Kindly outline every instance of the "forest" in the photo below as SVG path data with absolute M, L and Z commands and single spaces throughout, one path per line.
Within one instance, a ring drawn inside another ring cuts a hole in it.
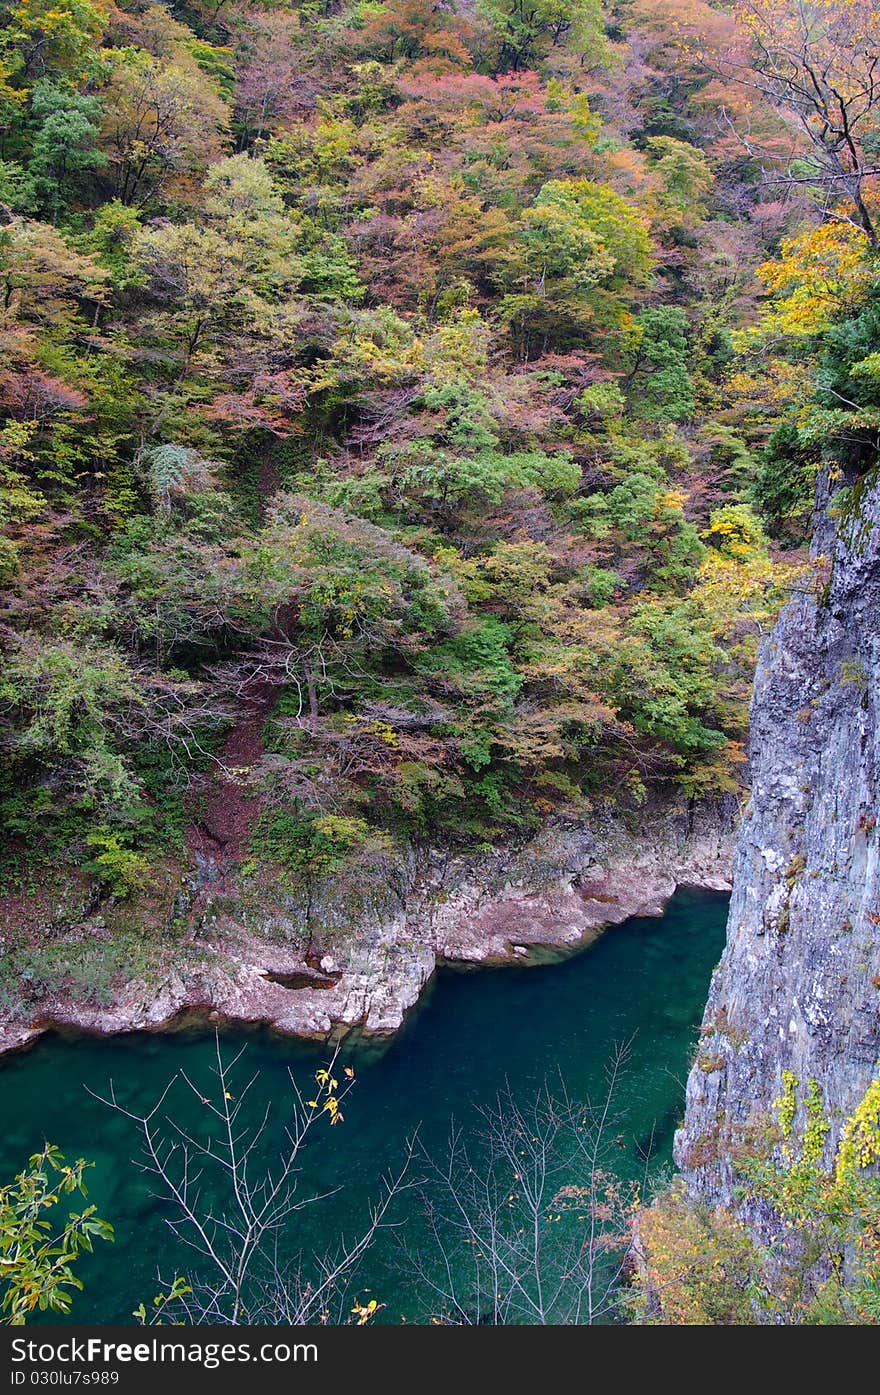
M 68 857 L 114 895 L 136 893 L 162 859 L 180 857 L 207 786 L 219 778 L 248 801 L 248 852 L 302 873 L 384 840 L 432 835 L 480 843 L 608 799 L 636 809 L 649 788 L 675 786 L 696 797 L 738 788 L 755 640 L 795 578 L 823 425 L 791 425 L 804 356 L 838 301 L 833 281 L 812 305 L 807 245 L 794 239 L 814 190 L 790 183 L 791 124 L 728 71 L 734 19 L 705 5 L 635 2 L 606 17 L 593 5 L 452 7 L 423 4 L 261 8 L 28 4 L 7 14 L 2 41 L 3 366 L 3 820 L 13 854 Z M 866 240 L 851 222 L 830 220 L 810 232 L 833 276 L 858 263 Z M 230 732 L 251 752 L 256 759 L 223 761 Z M 776 347 L 780 316 L 792 346 Z
M 100 958 L 76 991 L 103 993 L 158 934 L 181 878 L 205 850 L 234 863 L 242 883 L 303 888 L 417 845 L 483 851 L 611 807 L 633 823 L 664 800 L 693 807 L 745 797 L 750 693 L 758 646 L 789 596 L 828 588 L 829 559 L 808 552 L 817 477 L 846 514 L 876 463 L 880 412 L 880 12 L 859 0 L 277 0 L 4 0 L 0 7 L 0 890 L 4 912 L 0 1004 L 14 1017 L 23 983 L 35 998 L 65 982 L 71 904 L 101 912 Z

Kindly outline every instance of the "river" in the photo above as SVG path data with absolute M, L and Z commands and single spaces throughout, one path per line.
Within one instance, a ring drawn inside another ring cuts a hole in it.
M 600 1096 L 609 1059 L 616 1043 L 630 1042 L 629 1060 L 619 1085 L 615 1125 L 615 1168 L 624 1179 L 643 1175 L 647 1151 L 652 1179 L 670 1168 L 673 1131 L 683 1110 L 685 1077 L 713 968 L 722 950 L 728 897 L 683 889 L 660 919 L 637 919 L 608 931 L 589 950 L 563 962 L 466 973 L 442 971 L 402 1033 L 388 1047 L 344 1050 L 339 1060 L 356 1070 L 340 1127 L 319 1129 L 306 1155 L 303 1183 L 336 1193 L 294 1219 L 299 1242 L 308 1253 L 332 1244 L 342 1228 L 354 1235 L 385 1169 L 395 1167 L 416 1128 L 423 1146 L 435 1157 L 443 1157 L 454 1118 L 479 1161 L 478 1104 L 490 1102 L 506 1082 L 517 1101 L 528 1102 L 547 1078 L 562 1076 L 572 1096 Z M 47 1138 L 72 1157 L 93 1159 L 88 1196 L 116 1229 L 115 1244 L 102 1244 L 78 1266 L 85 1290 L 74 1298 L 73 1319 L 83 1323 L 127 1322 L 136 1305 L 157 1293 L 157 1273 L 189 1272 L 192 1258 L 169 1235 L 166 1209 L 135 1162 L 139 1144 L 133 1125 L 89 1093 L 106 1094 L 112 1078 L 119 1098 L 135 1112 L 147 1109 L 181 1068 L 206 1094 L 216 1046 L 213 1034 L 195 1032 L 105 1039 L 46 1037 L 29 1050 L 0 1062 L 0 1176 L 6 1181 Z M 412 1249 L 424 1244 L 422 1206 L 414 1192 L 404 1192 L 397 1203 L 398 1228 L 385 1233 L 360 1270 L 358 1295 L 376 1295 L 382 1322 L 426 1321 L 432 1306 L 400 1254 L 401 1235 Z M 277 1116 L 289 1091 L 289 1069 L 307 1086 L 324 1053 L 313 1047 L 256 1031 L 222 1038 L 225 1052 L 246 1048 L 238 1073 L 258 1074 L 246 1106 L 256 1114 L 271 1100 Z M 198 1130 L 205 1113 L 197 1094 L 178 1084 L 167 1100 L 168 1111 L 185 1127 Z

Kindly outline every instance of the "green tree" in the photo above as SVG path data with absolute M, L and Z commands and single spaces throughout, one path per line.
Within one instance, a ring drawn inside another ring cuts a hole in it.
M 5 747 L 14 762 L 33 762 L 44 771 L 51 770 L 73 790 L 116 809 L 125 809 L 136 794 L 138 784 L 122 752 L 127 740 L 132 741 L 147 703 L 146 694 L 124 656 L 111 645 L 93 641 L 47 640 L 34 633 L 24 637 L 16 652 L 8 656 L 0 676 L 0 717 L 5 727 Z
M 74 1290 L 83 1288 L 73 1269 L 80 1252 L 92 1252 L 94 1239 L 113 1240 L 113 1228 L 98 1216 L 93 1204 L 56 1221 L 54 1209 L 73 1194 L 86 1195 L 85 1172 L 90 1165 L 81 1159 L 68 1165 L 56 1146 L 46 1144 L 41 1152 L 30 1157 L 27 1167 L 11 1182 L 0 1187 L 0 1321 L 13 1326 L 24 1325 L 29 1315 L 36 1311 L 68 1314 Z
M 699 606 L 690 601 L 656 600 L 635 606 L 627 633 L 612 664 L 610 681 L 623 715 L 629 717 L 637 731 L 662 739 L 687 757 L 724 745 L 723 732 L 708 725 L 717 709 L 719 693 L 717 667 L 722 657 Z
M 624 384 L 629 394 L 633 414 L 647 420 L 662 421 L 683 421 L 692 415 L 694 401 L 689 369 L 690 354 L 687 339 L 687 315 L 680 307 L 663 306 L 642 311 L 635 319 L 629 338 L 627 369 Z
M 108 25 L 110 8 L 106 0 L 66 0 L 62 5 L 50 0 L 18 0 L 11 8 L 2 40 L 11 68 L 27 86 L 47 74 L 62 75 L 72 83 L 95 71 L 98 43 Z
M 75 325 L 82 327 L 82 312 L 84 304 L 93 311 L 105 303 L 107 274 L 93 258 L 75 251 L 61 233 L 47 224 L 17 219 L 0 230 L 0 298 L 3 316 L 7 323 L 18 320 L 30 326 L 36 325 L 58 337 L 70 332 Z
M 524 211 L 521 235 L 536 273 L 542 277 L 569 277 L 577 289 L 583 291 L 605 279 L 615 267 L 615 256 L 591 222 L 568 183 L 556 181 L 542 188 L 532 207 Z
M 663 185 L 662 201 L 667 209 L 687 217 L 690 227 L 705 215 L 704 198 L 714 184 L 714 177 L 707 157 L 693 145 L 669 136 L 655 136 L 647 139 L 646 146 L 654 162 L 654 168 Z
M 496 67 L 498 72 L 515 71 L 531 67 L 552 48 L 564 42 L 574 53 L 589 54 L 593 63 L 600 64 L 607 54 L 602 7 L 596 0 L 480 0 L 478 12 L 490 27 L 499 46 Z
M 523 255 L 507 256 L 500 277 L 508 291 L 501 303 L 501 313 L 522 345 L 522 357 L 530 357 L 551 345 L 574 347 L 597 332 L 618 326 L 625 303 L 650 281 L 653 264 L 652 248 L 647 222 L 635 206 L 607 185 L 582 178 L 547 180 L 522 216 L 519 234 Z
M 212 356 L 219 349 L 227 358 L 254 341 L 270 344 L 276 332 L 283 334 L 286 327 L 278 318 L 277 308 L 299 283 L 302 272 L 297 253 L 298 227 L 285 213 L 264 162 L 242 155 L 215 163 L 205 182 L 206 201 L 205 216 L 200 222 L 166 223 L 132 230 L 132 259 L 159 311 L 144 316 L 143 325 L 158 341 L 172 346 L 177 359 L 177 382 L 182 383 L 201 359 L 206 370 L 216 367 Z
M 543 236 L 550 247 L 556 245 L 556 256 L 565 270 L 576 270 L 579 257 L 586 257 L 588 268 L 591 260 L 596 263 L 596 272 L 590 271 L 590 282 L 610 276 L 619 287 L 646 285 L 652 269 L 652 250 L 647 224 L 634 205 L 606 185 L 582 178 L 550 181 L 541 187 L 526 227 L 525 238 Z
M 34 86 L 31 103 L 31 115 L 39 125 L 33 143 L 28 169 L 39 210 L 54 221 L 69 204 L 72 195 L 85 174 L 91 174 L 107 165 L 107 156 L 97 148 L 100 122 L 100 103 L 95 99 L 42 80 Z
M 816 447 L 804 444 L 795 423 L 782 421 L 772 432 L 765 448 L 761 453 L 750 491 L 753 500 L 773 535 L 785 539 L 799 541 L 804 537 L 814 504 L 815 484 L 819 461 Z

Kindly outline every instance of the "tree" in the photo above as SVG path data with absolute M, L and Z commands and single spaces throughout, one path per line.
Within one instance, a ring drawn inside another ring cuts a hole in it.
M 530 68 L 553 47 L 565 41 L 568 47 L 580 55 L 589 55 L 593 63 L 601 63 L 606 53 L 604 23 L 601 7 L 593 0 L 482 0 L 477 11 L 490 27 L 499 45 L 496 72 L 516 71 Z
M 877 8 L 867 0 L 857 0 L 842 6 L 833 0 L 797 0 L 792 4 L 778 0 L 744 0 L 735 10 L 741 33 L 746 36 L 744 49 L 721 61 L 721 70 L 772 103 L 801 138 L 788 157 L 780 182 L 815 190 L 820 206 L 833 217 L 853 220 L 874 247 L 880 243 L 871 202 L 871 188 L 877 169 L 880 48 Z
M 418 72 L 442 72 L 471 66 L 472 55 L 463 41 L 473 39 L 474 25 L 464 14 L 455 12 L 452 8 L 435 6 L 428 0 L 390 0 L 379 13 L 364 17 L 357 29 L 351 31 L 349 41 L 358 52 L 390 64 L 402 58 L 410 61 Z
M 299 235 L 296 223 L 285 213 L 264 161 L 241 155 L 216 162 L 205 182 L 205 214 L 201 222 L 163 222 L 133 230 L 131 259 L 142 274 L 149 297 L 161 308 L 144 318 L 143 329 L 152 330 L 157 342 L 171 346 L 177 361 L 176 383 L 179 388 L 197 367 L 216 368 L 216 351 L 228 370 L 238 357 L 241 361 L 240 380 L 255 375 L 248 350 L 256 344 L 263 357 L 287 327 L 279 309 L 303 276 L 302 261 L 296 254 Z M 161 411 L 151 429 L 156 433 L 166 414 Z
M 816 479 L 819 463 L 816 447 L 803 443 L 794 422 L 782 422 L 772 432 L 760 457 L 751 488 L 751 497 L 774 536 L 786 541 L 799 541 L 805 536 L 814 505 Z
M 540 220 L 531 215 L 533 221 L 546 224 L 550 232 L 556 227 L 564 245 L 566 237 L 580 236 L 585 242 L 581 257 L 589 244 L 593 257 L 601 247 L 610 262 L 602 266 L 602 274 L 611 276 L 620 287 L 646 285 L 652 266 L 651 245 L 646 223 L 634 206 L 608 186 L 585 179 L 570 179 L 545 183 L 535 201 L 535 209 L 540 211 Z M 568 252 L 566 269 L 571 269 L 579 257 Z
M 580 479 L 580 470 L 564 452 L 552 455 L 538 450 L 502 452 L 480 394 L 460 384 L 451 383 L 424 393 L 424 406 L 444 410 L 442 425 L 434 432 L 401 445 L 389 444 L 380 448 L 377 456 L 388 473 L 389 493 L 397 508 L 411 509 L 413 504 L 448 529 L 465 510 L 483 502 L 499 503 L 506 490 L 531 486 L 548 494 L 572 494 Z
M 605 1095 L 594 1103 L 572 1099 L 563 1084 L 553 1090 L 546 1083 L 531 1102 L 522 1105 L 507 1086 L 492 1103 L 481 1107 L 483 1158 L 473 1159 L 460 1129 L 453 1127 L 447 1158 L 424 1157 L 428 1178 L 420 1189 L 432 1248 L 417 1252 L 405 1246 L 407 1257 L 429 1295 L 431 1321 L 452 1325 L 589 1324 L 610 1320 L 617 1308 L 619 1286 L 631 1249 L 631 1216 L 639 1193 L 638 1183 L 621 1182 L 614 1167 L 615 1094 L 628 1052 L 620 1047 L 610 1061 Z
M 662 182 L 661 202 L 668 215 L 686 216 L 690 227 L 705 215 L 704 199 L 714 184 L 714 176 L 705 154 L 690 144 L 667 136 L 656 136 L 648 139 L 646 145 L 653 162 L 653 169 Z
M 13 320 L 55 331 L 69 331 L 79 316 L 84 303 L 90 307 L 93 315 L 105 301 L 107 274 L 93 258 L 73 250 L 59 231 L 45 224 L 15 219 L 0 230 L 0 289 L 3 319 L 8 323 Z
M 107 819 L 125 836 L 151 815 L 141 802 L 144 791 L 138 760 L 147 745 L 169 755 L 168 779 L 172 780 L 175 765 L 204 752 L 205 733 L 228 720 L 228 707 L 182 675 L 170 677 L 136 664 L 116 645 L 91 637 L 74 641 L 32 631 L 18 636 L 0 671 L 0 720 L 7 782 L 53 793 L 50 802 L 55 814 L 62 815 L 72 806 L 77 809 L 84 840 Z
M 146 696 L 122 655 L 110 645 L 93 643 L 73 645 L 69 642 L 45 643 L 35 634 L 25 637 L 4 664 L 0 681 L 0 706 L 6 751 L 15 769 L 33 767 L 66 787 L 68 791 L 102 807 L 121 812 L 130 808 L 138 793 L 138 783 L 121 749 L 125 744 L 124 733 L 136 730 L 147 707 Z
M 15 67 L 26 81 L 38 79 L 47 73 L 60 74 L 74 82 L 93 68 L 97 43 L 108 26 L 112 6 L 104 0 L 69 0 L 63 5 L 54 4 L 52 0 L 19 0 L 12 8 L 9 27 L 4 34 L 4 47 L 15 56 Z
M 162 1313 L 191 1323 L 292 1325 L 350 1320 L 350 1303 L 359 1266 L 382 1228 L 390 1223 L 393 1203 L 406 1183 L 409 1155 L 383 1179 L 381 1197 L 371 1208 L 359 1235 L 324 1254 L 304 1254 L 298 1250 L 294 1228 L 297 1215 L 327 1199 L 327 1193 L 302 1187 L 300 1177 L 304 1152 L 320 1124 L 342 1124 L 344 1101 L 355 1080 L 351 1067 L 337 1067 L 337 1056 L 315 1074 L 314 1099 L 305 1099 L 290 1072 L 291 1089 L 276 1157 L 267 1157 L 273 1103 L 270 1099 L 252 1123 L 243 1112 L 259 1077 L 244 1077 L 237 1069 L 245 1048 L 227 1061 L 217 1038 L 213 1085 L 203 1086 L 181 1072 L 172 1079 L 149 1112 L 141 1116 L 128 1110 L 112 1091 L 104 1102 L 134 1124 L 141 1139 L 143 1168 L 168 1206 L 167 1225 L 171 1233 L 191 1255 L 193 1268 L 185 1285 L 178 1274 L 158 1275 L 164 1294 L 160 1302 Z M 191 1131 L 163 1112 L 178 1081 L 203 1105 L 204 1127 Z M 376 1309 L 356 1301 L 355 1310 L 359 1320 Z
M 669 742 L 674 749 L 689 756 L 724 745 L 724 734 L 709 725 L 717 709 L 719 694 L 716 671 L 722 655 L 712 638 L 708 620 L 696 601 L 665 599 L 634 606 L 627 634 L 613 660 L 610 681 L 622 714 L 631 719 L 636 730 Z
M 167 516 L 171 514 L 172 501 L 182 502 L 195 493 L 199 493 L 212 487 L 216 481 L 211 471 L 217 468 L 215 462 L 207 462 L 194 450 L 184 447 L 167 444 L 148 448 L 144 453 L 144 461 L 147 467 L 150 492 L 155 500 L 158 514 Z
M 106 165 L 106 157 L 96 146 L 99 133 L 100 105 L 96 99 L 65 88 L 56 87 L 43 80 L 35 85 L 31 100 L 31 114 L 40 124 L 34 140 L 28 168 L 39 207 L 54 221 L 68 204 L 84 175 L 94 173 Z
M 628 338 L 628 362 L 623 384 L 630 395 L 634 415 L 657 421 L 678 421 L 688 418 L 693 411 L 694 401 L 689 369 L 689 349 L 686 336 L 687 316 L 683 310 L 673 305 L 641 311 L 635 318 Z
M 220 160 L 213 164 L 204 181 L 205 213 L 209 222 L 240 248 L 238 254 L 242 266 L 258 294 L 276 300 L 286 294 L 297 284 L 298 266 L 294 253 L 299 234 L 298 222 L 289 215 L 267 165 L 262 159 L 241 154 Z
M 523 344 L 524 357 L 534 352 L 532 344 L 568 346 L 619 319 L 621 305 L 648 284 L 654 264 L 647 222 L 632 204 L 608 186 L 582 177 L 547 181 L 539 191 L 532 206 L 524 211 L 520 235 L 526 250 L 525 267 L 514 262 L 503 271 L 504 284 L 512 287 L 502 303 L 502 312 Z
M 64 1221 L 54 1224 L 53 1208 L 75 1194 L 86 1196 L 85 1173 L 90 1164 L 82 1159 L 68 1165 L 57 1148 L 47 1143 L 40 1152 L 31 1156 L 25 1169 L 0 1189 L 0 1322 L 20 1327 L 34 1311 L 68 1314 L 74 1289 L 83 1288 L 73 1268 L 80 1253 L 92 1251 L 94 1239 L 113 1240 L 113 1228 L 98 1216 L 94 1205 L 69 1213 Z
M 100 94 L 104 114 L 102 138 L 112 177 L 112 194 L 124 204 L 142 206 L 159 194 L 172 177 L 199 172 L 222 153 L 222 133 L 228 123 L 228 110 L 212 84 L 193 61 L 182 57 L 170 67 L 140 49 L 125 49 L 115 54 L 106 88 Z
M 535 270 L 543 282 L 546 277 L 570 277 L 578 290 L 586 290 L 610 274 L 615 264 L 615 255 L 595 228 L 571 190 L 560 180 L 543 187 L 531 208 L 524 211 L 521 235 L 535 264 Z
M 767 439 L 752 486 L 752 494 L 776 534 L 791 540 L 800 537 L 812 511 L 814 481 L 820 465 L 827 466 L 833 483 L 839 482 L 841 470 L 859 475 L 875 463 L 880 422 L 880 375 L 875 347 L 880 319 L 876 273 L 876 256 L 862 230 L 833 217 L 783 242 L 778 256 L 758 268 L 759 277 L 772 293 L 759 319 L 741 337 L 743 372 L 732 380 L 741 396 L 764 420 Z
M 265 10 L 247 11 L 241 16 L 237 32 L 237 55 L 234 110 L 240 145 L 246 149 L 314 106 L 318 86 L 308 53 L 304 50 L 302 30 L 296 12 Z

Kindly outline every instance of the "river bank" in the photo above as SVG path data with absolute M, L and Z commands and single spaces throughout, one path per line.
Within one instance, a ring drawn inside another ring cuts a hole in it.
M 439 965 L 529 964 L 539 949 L 573 952 L 588 945 L 604 928 L 635 917 L 660 916 L 677 887 L 729 891 L 737 807 L 734 800 L 704 806 L 666 805 L 643 811 L 637 831 L 612 814 L 598 815 L 586 825 L 552 825 L 521 846 L 461 855 L 413 849 L 398 857 L 374 858 L 305 888 L 291 888 L 265 870 L 227 869 L 202 852 L 169 892 L 165 908 L 152 904 L 152 924 L 142 918 L 140 944 L 150 946 L 144 962 L 122 963 L 95 994 L 62 974 L 58 985 L 22 982 L 22 1001 L 0 1021 L 0 1053 L 21 1049 L 52 1028 L 106 1035 L 136 1031 L 167 1031 L 200 1019 L 212 1024 L 264 1024 L 285 1035 L 317 1040 L 355 1029 L 367 1036 L 389 1036 L 399 1029 Z M 113 908 L 98 907 L 71 926 L 69 909 L 64 924 L 72 964 L 96 940 L 113 938 Z M 137 908 L 125 907 L 126 934 L 138 938 Z

